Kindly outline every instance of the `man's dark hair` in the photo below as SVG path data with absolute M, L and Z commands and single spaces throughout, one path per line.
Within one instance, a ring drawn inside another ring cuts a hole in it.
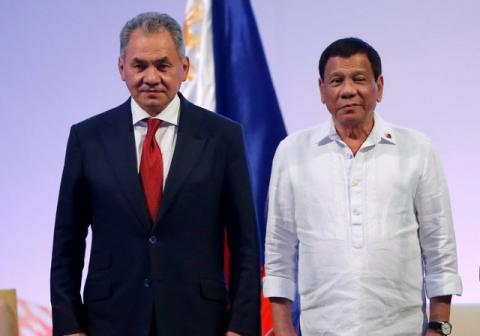
M 368 58 L 372 68 L 375 80 L 377 80 L 382 73 L 381 60 L 377 51 L 366 42 L 358 38 L 352 37 L 348 37 L 337 40 L 330 44 L 323 52 L 319 61 L 319 74 L 322 81 L 324 78 L 325 67 L 328 60 L 332 57 L 338 57 L 347 58 L 356 54 L 365 54 Z
M 145 12 L 138 15 L 128 21 L 123 27 L 120 34 L 120 57 L 125 57 L 127 46 L 133 31 L 139 28 L 143 30 L 144 33 L 156 33 L 163 29 L 167 30 L 170 34 L 175 44 L 178 55 L 182 61 L 185 55 L 185 45 L 181 27 L 176 20 L 167 14 L 155 12 Z

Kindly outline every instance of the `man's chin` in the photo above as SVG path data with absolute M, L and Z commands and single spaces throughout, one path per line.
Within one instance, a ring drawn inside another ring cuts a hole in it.
M 359 121 L 359 115 L 355 113 L 343 113 L 343 114 L 337 117 L 337 120 L 343 124 L 350 123 L 355 123 Z
M 139 102 L 140 107 L 145 110 L 145 111 L 151 115 L 156 115 L 162 111 L 168 104 L 168 102 L 163 100 L 162 101 L 156 100 L 144 100 L 141 102 Z
M 342 126 L 346 128 L 359 127 L 365 124 L 368 124 L 373 116 L 372 117 L 355 114 L 351 113 L 353 114 L 349 114 L 343 115 L 339 118 L 337 120 Z

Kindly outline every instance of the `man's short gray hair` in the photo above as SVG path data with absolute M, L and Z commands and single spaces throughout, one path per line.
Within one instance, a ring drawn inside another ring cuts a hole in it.
M 156 12 L 145 12 L 138 15 L 128 21 L 123 27 L 120 34 L 120 57 L 124 57 L 131 34 L 135 29 L 140 28 L 147 34 L 155 33 L 165 28 L 171 35 L 174 41 L 178 55 L 182 60 L 185 56 L 185 46 L 181 27 L 176 20 L 167 14 L 164 14 Z

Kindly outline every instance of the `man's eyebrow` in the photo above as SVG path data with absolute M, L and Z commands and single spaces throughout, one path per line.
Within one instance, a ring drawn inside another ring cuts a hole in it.
M 132 59 L 132 63 L 146 63 L 146 61 L 140 58 L 135 57 Z
M 165 56 L 165 57 L 160 58 L 153 61 L 153 63 L 157 64 L 160 63 L 170 63 L 170 62 L 169 58 Z
M 156 59 L 150 62 L 155 63 L 166 63 L 170 62 L 170 61 L 168 57 L 161 57 L 163 58 Z M 132 63 L 149 63 L 150 61 L 148 60 L 136 57 L 135 56 L 132 60 Z
M 329 73 L 326 74 L 326 77 L 338 77 L 338 76 L 342 77 L 352 75 L 350 76 L 363 75 L 367 75 L 368 73 L 368 71 L 359 69 L 346 74 L 345 72 L 341 71 L 336 71 Z
M 368 73 L 368 71 L 366 70 L 356 70 L 355 72 L 354 70 L 352 74 L 355 75 L 367 75 Z
M 335 72 L 328 73 L 327 72 L 326 77 L 344 76 L 346 75 L 343 72 L 339 71 L 333 71 Z

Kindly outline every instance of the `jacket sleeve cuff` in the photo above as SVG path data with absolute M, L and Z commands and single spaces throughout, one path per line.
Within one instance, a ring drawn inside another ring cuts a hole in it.
M 433 274 L 425 276 L 425 282 L 426 294 L 428 298 L 447 295 L 462 295 L 462 285 L 461 278 L 456 274 Z
M 277 297 L 286 298 L 292 301 L 295 299 L 296 288 L 295 284 L 292 280 L 276 276 L 268 276 L 268 275 L 263 278 L 263 293 L 264 297 Z
M 86 332 L 84 320 L 83 306 L 80 304 L 68 304 L 64 306 L 52 306 L 52 326 L 54 336 L 60 336 L 82 332 Z

